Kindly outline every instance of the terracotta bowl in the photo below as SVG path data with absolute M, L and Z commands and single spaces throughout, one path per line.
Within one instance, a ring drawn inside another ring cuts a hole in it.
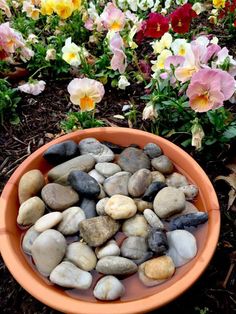
M 186 290 L 195 282 L 205 269 L 210 261 L 215 250 L 218 240 L 220 225 L 220 217 L 219 206 L 216 194 L 212 185 L 206 174 L 198 164 L 186 153 L 181 149 L 172 143 L 160 137 L 138 130 L 122 128 L 97 128 L 87 130 L 79 131 L 63 136 L 43 146 L 26 159 L 13 174 L 4 188 L 0 201 L 0 243 L 1 253 L 4 260 L 11 273 L 21 286 L 37 299 L 51 307 L 65 313 L 95 314 L 108 314 L 117 313 L 122 314 L 129 313 L 143 313 L 161 307 L 176 298 Z M 196 205 L 199 210 L 208 212 L 209 216 L 209 220 L 200 236 L 198 251 L 197 256 L 189 263 L 176 270 L 176 274 L 168 281 L 161 285 L 150 288 L 145 287 L 140 283 L 131 280 L 129 284 L 129 290 L 133 293 L 131 298 L 113 302 L 102 302 L 94 300 L 83 300 L 69 296 L 63 289 L 47 283 L 32 267 L 28 262 L 21 248 L 21 232 L 16 223 L 16 219 L 19 206 L 17 194 L 18 183 L 22 175 L 29 170 L 37 168 L 46 174 L 50 167 L 42 157 L 45 150 L 52 145 L 69 139 L 77 141 L 87 137 L 94 137 L 101 141 L 108 141 L 125 146 L 135 143 L 142 147 L 149 142 L 154 142 L 161 146 L 164 153 L 174 162 L 176 169 L 187 177 L 189 181 L 195 183 L 199 188 L 199 195 L 196 201 Z

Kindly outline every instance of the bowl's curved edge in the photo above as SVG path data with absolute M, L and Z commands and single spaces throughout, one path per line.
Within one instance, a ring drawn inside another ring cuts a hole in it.
M 94 313 L 111 314 L 113 306 L 116 305 L 116 313 L 124 314 L 137 313 L 143 313 L 164 305 L 173 300 L 186 291 L 199 277 L 205 269 L 213 256 L 218 240 L 220 229 L 220 216 L 219 205 L 215 191 L 209 179 L 203 170 L 190 155 L 174 144 L 160 137 L 143 131 L 124 128 L 98 128 L 79 131 L 77 131 L 72 134 L 65 135 L 53 141 L 54 144 L 70 139 L 74 139 L 79 135 L 81 139 L 93 135 L 94 132 L 101 136 L 108 132 L 110 135 L 119 133 L 127 136 L 127 133 L 137 136 L 145 133 L 151 141 L 157 142 L 161 145 L 167 145 L 168 149 L 164 151 L 168 156 L 168 150 L 176 149 L 180 155 L 180 159 L 185 158 L 191 161 L 194 167 L 198 172 L 200 176 L 204 178 L 204 182 L 209 190 L 210 195 L 208 203 L 209 213 L 210 218 L 209 223 L 214 226 L 214 231 L 208 238 L 200 260 L 195 263 L 190 274 L 188 272 L 188 282 L 184 277 L 167 289 L 169 293 L 163 291 L 158 294 L 159 301 L 157 306 L 157 299 L 155 295 L 148 296 L 139 300 L 129 301 L 122 303 L 91 303 L 84 301 L 76 300 L 64 295 L 60 295 L 48 288 L 46 292 L 47 296 L 45 298 L 45 287 L 43 291 L 40 283 L 37 278 L 32 278 L 28 273 L 26 269 L 21 270 L 20 272 L 16 271 L 20 264 L 17 259 L 17 255 L 14 251 L 10 249 L 10 237 L 13 236 L 4 226 L 7 204 L 6 200 L 17 183 L 17 176 L 24 171 L 27 164 L 37 156 L 43 153 L 52 143 L 49 143 L 41 147 L 24 161 L 13 174 L 6 185 L 0 199 L 0 250 L 4 261 L 15 279 L 19 282 L 21 286 L 36 298 L 51 307 L 64 312 L 68 313 L 68 309 L 65 305 L 70 299 L 71 308 L 70 313 L 92 314 Z M 34 292 L 30 291 L 34 285 Z

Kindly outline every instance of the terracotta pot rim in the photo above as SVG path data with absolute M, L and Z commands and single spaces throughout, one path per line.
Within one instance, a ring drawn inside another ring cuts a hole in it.
M 220 216 L 219 205 L 215 191 L 209 179 L 206 174 L 193 158 L 180 148 L 166 139 L 160 137 L 140 130 L 115 127 L 103 127 L 74 132 L 63 136 L 41 147 L 26 159 L 17 169 L 12 175 L 5 187 L 0 198 L 0 248 L 3 259 L 11 273 L 21 286 L 37 299 L 51 307 L 66 313 L 95 314 L 108 314 L 117 313 L 121 314 L 136 313 L 143 313 L 162 306 L 168 303 L 180 295 L 196 281 L 205 269 L 213 256 L 218 240 L 220 228 Z M 42 286 L 41 281 L 31 275 L 18 259 L 17 254 L 11 244 L 12 231 L 7 228 L 6 221 L 8 203 L 11 193 L 16 187 L 20 177 L 25 171 L 27 167 L 37 156 L 41 156 L 46 149 L 52 145 L 78 136 L 78 140 L 87 137 L 96 137 L 96 135 L 101 137 L 108 134 L 112 143 L 112 136 L 118 136 L 122 138 L 129 136 L 147 136 L 149 142 L 158 142 L 162 148 L 172 151 L 192 167 L 189 169 L 201 177 L 202 186 L 206 189 L 209 196 L 207 204 L 209 215 L 209 225 L 210 231 L 201 255 L 196 257 L 196 261 L 191 270 L 185 275 L 172 285 L 159 293 L 149 296 L 137 300 L 129 301 L 104 303 L 100 302 L 89 302 L 71 298 L 70 296 L 59 294 L 49 286 L 47 287 Z

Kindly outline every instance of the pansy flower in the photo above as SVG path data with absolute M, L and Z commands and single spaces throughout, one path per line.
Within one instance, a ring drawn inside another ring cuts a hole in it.
M 169 29 L 169 21 L 167 17 L 165 17 L 158 13 L 150 13 L 148 18 L 146 22 L 146 27 L 144 33 L 144 35 L 145 37 L 158 38 L 162 37 Z
M 187 33 L 189 30 L 190 24 L 192 20 L 192 18 L 197 16 L 196 12 L 193 10 L 191 4 L 187 3 L 182 6 L 178 8 L 171 14 L 170 18 L 172 27 L 174 31 L 175 32 L 181 34 Z

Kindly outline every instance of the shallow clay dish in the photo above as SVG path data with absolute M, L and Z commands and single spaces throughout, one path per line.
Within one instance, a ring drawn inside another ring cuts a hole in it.
M 180 295 L 194 283 L 206 268 L 211 259 L 217 244 L 220 226 L 220 216 L 218 200 L 212 184 L 203 170 L 190 156 L 181 149 L 172 143 L 160 137 L 138 130 L 122 128 L 98 128 L 80 131 L 63 136 L 43 146 L 26 159 L 13 174 L 6 185 L 1 196 L 0 203 L 0 247 L 2 256 L 9 270 L 22 287 L 37 299 L 51 307 L 65 313 L 95 314 L 108 314 L 143 313 L 165 305 Z M 42 157 L 45 150 L 52 145 L 69 139 L 79 142 L 82 138 L 94 137 L 100 141 L 107 141 L 124 146 L 136 143 L 142 147 L 149 142 L 157 143 L 163 150 L 164 154 L 168 156 L 174 163 L 178 171 L 186 176 L 190 182 L 192 182 L 199 187 L 199 194 L 196 203 L 195 203 L 199 210 L 208 212 L 209 216 L 209 221 L 201 238 L 197 256 L 189 263 L 180 268 L 172 279 L 161 285 L 150 288 L 138 285 L 131 281 L 130 284 L 134 293 L 131 300 L 124 300 L 112 302 L 103 302 L 94 300 L 88 301 L 76 299 L 66 294 L 64 290 L 49 284 L 36 272 L 32 268 L 21 249 L 21 232 L 16 223 L 16 219 L 19 206 L 17 190 L 19 180 L 24 173 L 32 169 L 39 169 L 46 174 L 50 167 Z

